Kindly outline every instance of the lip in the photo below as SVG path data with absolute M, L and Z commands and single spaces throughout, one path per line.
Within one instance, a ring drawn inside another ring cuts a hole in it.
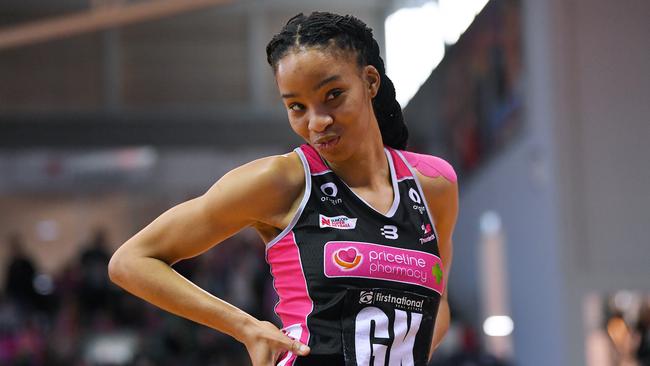
M 334 136 L 330 136 L 322 137 L 318 139 L 314 142 L 315 147 L 320 150 L 329 150 L 333 148 L 337 145 L 340 140 L 340 136 L 332 135 Z

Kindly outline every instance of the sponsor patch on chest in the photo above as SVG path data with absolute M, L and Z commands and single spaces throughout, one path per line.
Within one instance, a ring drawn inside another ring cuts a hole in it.
M 363 242 L 341 241 L 330 241 L 325 244 L 324 253 L 324 272 L 327 278 L 353 277 L 374 279 L 413 284 L 428 288 L 442 294 L 444 283 L 442 276 L 442 262 L 440 258 L 430 253 L 419 251 Z
M 320 228 L 332 228 L 346 230 L 354 229 L 356 226 L 357 218 L 350 218 L 346 216 L 340 215 L 342 216 L 329 217 L 319 214 L 319 224 Z

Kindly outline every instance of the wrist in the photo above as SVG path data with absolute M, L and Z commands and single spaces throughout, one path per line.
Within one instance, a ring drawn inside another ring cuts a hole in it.
M 248 314 L 244 313 L 242 319 L 237 322 L 237 326 L 234 328 L 232 336 L 238 341 L 246 345 L 251 342 L 251 340 L 255 338 L 256 332 L 258 328 L 260 321 L 252 316 Z

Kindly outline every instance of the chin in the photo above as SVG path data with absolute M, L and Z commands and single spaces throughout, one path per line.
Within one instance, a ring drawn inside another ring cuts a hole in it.
M 333 163 L 346 161 L 350 159 L 352 152 L 350 149 L 340 146 L 336 149 L 332 149 L 327 151 L 321 151 L 316 149 L 321 156 L 326 160 Z

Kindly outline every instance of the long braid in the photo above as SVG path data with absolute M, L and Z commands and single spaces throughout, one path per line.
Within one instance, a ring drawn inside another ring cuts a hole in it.
M 301 13 L 291 18 L 279 33 L 274 36 L 268 44 L 266 48 L 268 64 L 275 70 L 279 61 L 289 50 L 300 47 L 318 47 L 327 48 L 333 45 L 342 50 L 355 52 L 357 56 L 357 62 L 359 66 L 372 65 L 377 69 L 380 75 L 380 87 L 372 102 L 374 112 L 378 122 L 384 144 L 397 149 L 405 149 L 408 138 L 408 130 L 404 122 L 401 108 L 395 97 L 395 90 L 392 82 L 385 73 L 384 63 L 380 55 L 379 46 L 372 34 L 372 30 L 362 21 L 350 15 L 343 16 L 326 12 L 315 12 L 307 16 Z

